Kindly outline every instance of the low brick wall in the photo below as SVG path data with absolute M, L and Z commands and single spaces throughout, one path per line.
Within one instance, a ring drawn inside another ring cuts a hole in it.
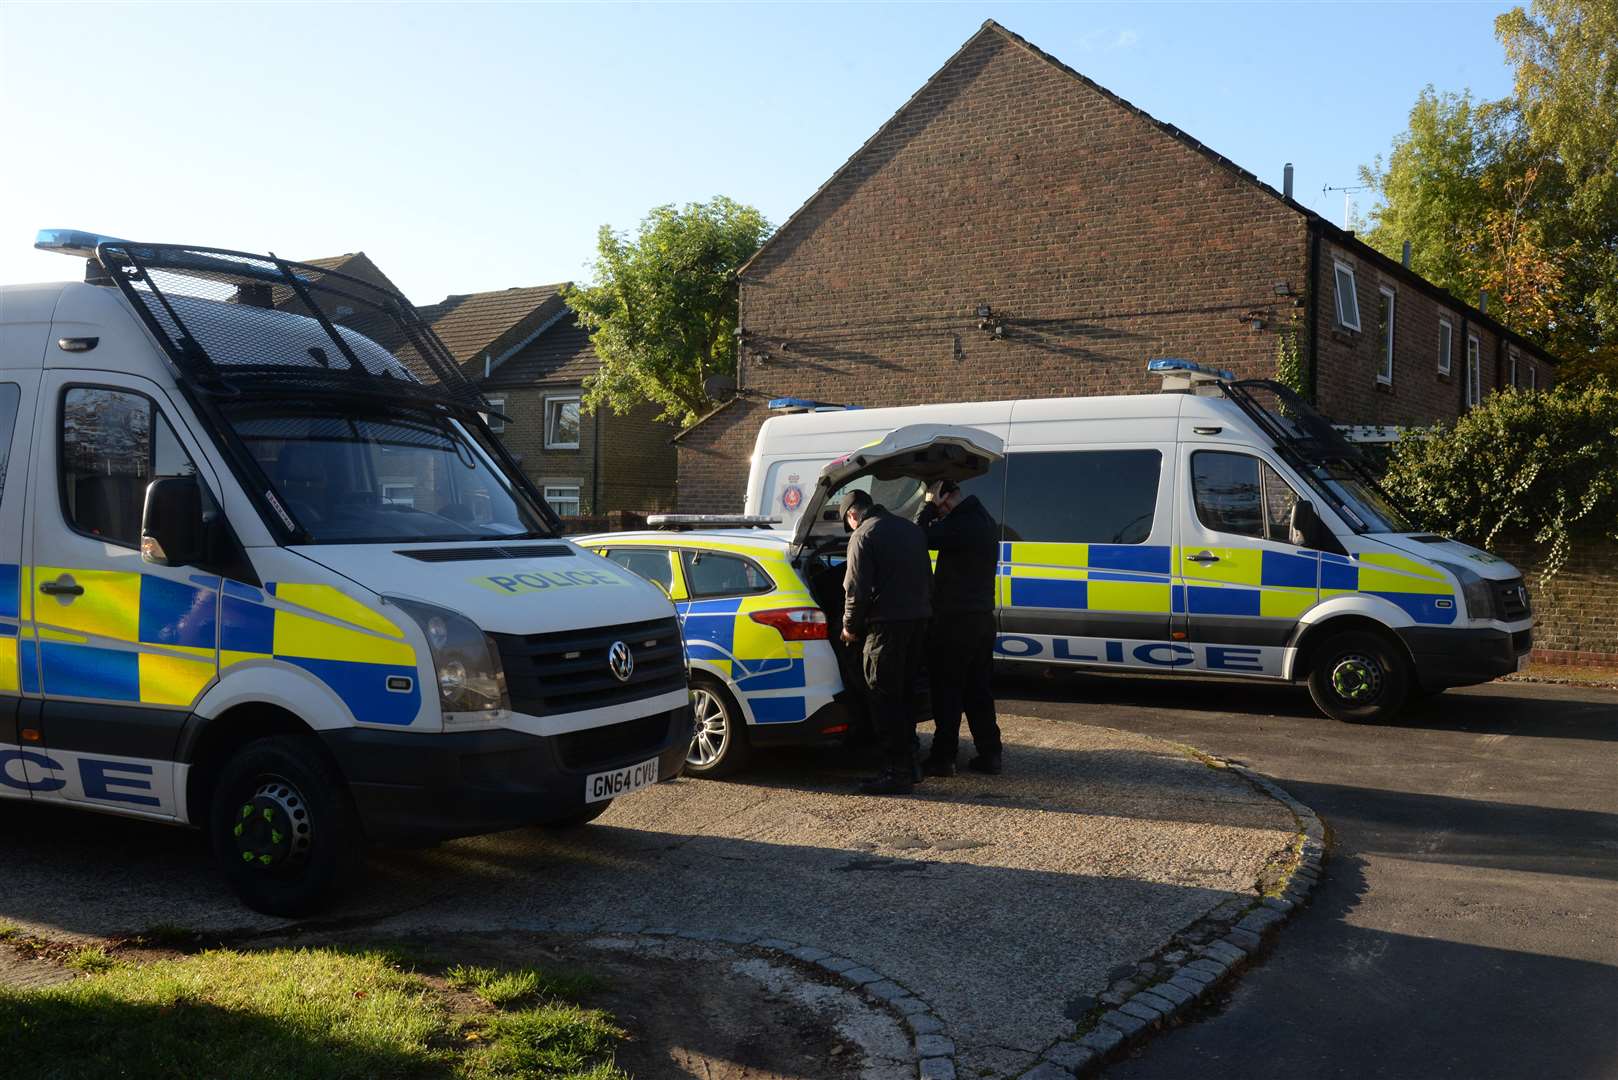
M 1534 659 L 1558 663 L 1605 665 L 1618 663 L 1618 543 L 1584 540 L 1576 541 L 1572 557 L 1547 585 L 1540 580 L 1544 547 L 1519 540 L 1491 544 L 1491 549 L 1524 571 L 1536 617 Z

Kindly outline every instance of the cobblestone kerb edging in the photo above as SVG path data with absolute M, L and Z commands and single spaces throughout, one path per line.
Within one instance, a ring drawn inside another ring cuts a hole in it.
M 1096 1075 L 1103 1065 L 1208 998 L 1265 947 L 1270 937 L 1296 908 L 1305 902 L 1321 876 L 1325 855 L 1325 827 L 1316 813 L 1268 778 L 1240 764 L 1216 758 L 1190 747 L 1180 748 L 1212 768 L 1228 770 L 1287 807 L 1297 823 L 1297 832 L 1277 875 L 1261 885 L 1260 899 L 1227 903 L 1175 936 L 1169 945 L 1137 966 L 1136 972 L 1114 983 L 1100 998 L 1101 1004 L 1077 1022 L 1073 1033 L 1046 1049 L 1037 1064 L 1021 1074 L 1021 1080 L 1062 1080 Z
M 911 1035 L 920 1080 L 956 1080 L 956 1046 L 930 1004 L 909 989 L 861 961 L 763 932 L 700 931 L 635 923 L 592 923 L 537 920 L 525 923 L 523 930 L 531 932 L 672 939 L 754 948 L 779 953 L 805 964 L 898 1016 Z

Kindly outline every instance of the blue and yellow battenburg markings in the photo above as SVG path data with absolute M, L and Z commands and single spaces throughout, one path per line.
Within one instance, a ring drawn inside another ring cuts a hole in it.
M 814 601 L 798 582 L 797 574 L 783 556 L 749 545 L 706 540 L 695 550 L 729 552 L 743 555 L 759 564 L 775 583 L 777 590 L 763 595 L 695 600 L 676 598 L 688 661 L 700 662 L 722 675 L 750 710 L 755 724 L 782 724 L 804 722 L 809 712 L 805 641 L 786 642 L 775 629 L 752 621 L 751 612 L 788 607 L 813 607 Z M 622 546 L 664 548 L 665 542 L 628 543 Z
M 283 583 L 260 589 L 211 575 L 192 575 L 185 581 L 137 572 L 0 564 L 0 691 L 171 706 L 192 706 L 220 671 L 249 662 L 284 662 L 308 672 L 332 688 L 361 722 L 403 725 L 413 721 L 420 707 L 415 653 L 393 621 L 328 585 Z M 66 605 L 49 599 L 33 604 L 31 582 L 54 580 L 66 573 L 86 590 Z M 409 691 L 388 690 L 389 676 L 408 677 Z
M 797 723 L 807 718 L 807 696 L 782 692 L 806 688 L 804 641 L 784 641 L 776 630 L 753 621 L 750 616 L 753 611 L 792 606 L 808 606 L 813 602 L 805 595 L 798 599 L 778 592 L 759 596 L 676 602 L 681 615 L 687 654 L 692 661 L 705 661 L 726 676 L 733 688 L 745 698 L 756 724 Z
M 1459 617 L 1453 589 L 1441 571 L 1398 553 L 1366 553 L 1353 558 L 1313 551 L 1281 552 L 1257 548 L 1205 547 L 1008 542 L 1002 544 L 998 606 L 1139 613 L 1224 615 L 1297 619 L 1317 604 L 1338 596 L 1361 594 L 1381 597 L 1405 610 L 1416 623 L 1447 626 Z M 1202 565 L 1188 557 L 1206 550 L 1219 557 L 1217 562 Z

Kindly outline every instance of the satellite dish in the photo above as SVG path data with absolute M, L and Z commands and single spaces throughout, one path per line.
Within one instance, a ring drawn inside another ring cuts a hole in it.
M 706 396 L 713 401 L 727 401 L 736 395 L 737 385 L 735 379 L 729 375 L 717 374 L 707 378 L 704 382 L 703 389 Z

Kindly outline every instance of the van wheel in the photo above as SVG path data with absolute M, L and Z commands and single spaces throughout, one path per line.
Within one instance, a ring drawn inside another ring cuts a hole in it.
M 711 678 L 697 677 L 692 680 L 693 734 L 686 758 L 685 775 L 716 778 L 733 775 L 746 766 L 751 750 L 740 709 L 726 689 Z
M 343 780 L 309 737 L 275 736 L 250 742 L 224 763 L 215 786 L 209 820 L 212 848 L 221 870 L 244 904 L 256 911 L 279 917 L 301 917 L 319 910 L 332 900 L 362 861 L 363 833 Z
M 1319 708 L 1330 717 L 1343 722 L 1376 723 L 1389 721 L 1398 714 L 1408 698 L 1411 683 L 1409 665 L 1395 645 L 1380 635 L 1359 631 L 1349 631 L 1331 637 L 1314 650 L 1308 680 L 1311 696 Z

